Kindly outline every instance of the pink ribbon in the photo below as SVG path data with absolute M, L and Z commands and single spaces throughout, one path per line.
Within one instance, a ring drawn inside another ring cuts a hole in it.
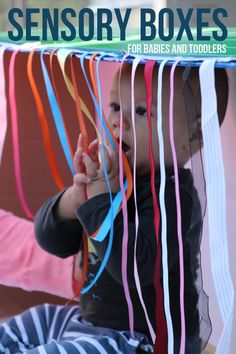
M 157 331 L 158 335 L 156 338 L 154 352 L 156 354 L 167 354 L 167 341 L 168 343 L 166 321 L 164 311 L 164 303 L 163 290 L 161 282 L 161 249 L 160 245 L 159 234 L 160 216 L 155 183 L 155 164 L 153 152 L 152 135 L 151 113 L 152 101 L 152 84 L 153 72 L 156 61 L 150 60 L 145 63 L 144 73 L 146 92 L 147 116 L 149 132 L 149 156 L 151 172 L 151 181 L 150 179 L 152 195 L 154 212 L 154 226 L 157 243 L 157 252 L 155 265 L 154 282 L 156 293 L 156 319 Z
M 155 343 L 156 335 L 149 318 L 143 297 L 142 292 L 141 285 L 138 272 L 137 260 L 136 255 L 138 236 L 139 219 L 138 212 L 137 202 L 136 183 L 136 168 L 137 148 L 136 139 L 135 116 L 135 108 L 134 89 L 135 73 L 138 65 L 142 58 L 138 57 L 133 60 L 131 79 L 131 114 L 133 131 L 134 141 L 134 153 L 133 176 L 133 189 L 134 193 L 135 211 L 135 232 L 134 255 L 134 274 L 135 282 L 138 294 L 145 316 L 146 320 L 153 343 Z
M 183 253 L 182 230 L 181 210 L 181 206 L 179 188 L 178 166 L 174 138 L 173 120 L 174 100 L 174 75 L 176 67 L 180 60 L 176 60 L 171 69 L 170 80 L 170 91 L 169 114 L 169 127 L 170 141 L 172 153 L 175 181 L 176 209 L 177 207 L 177 228 L 179 251 L 179 256 L 180 278 L 180 303 L 181 325 L 181 331 L 180 350 L 180 354 L 184 354 L 185 352 L 186 333 L 185 322 L 184 299 L 184 268 Z
M 126 60 L 127 55 L 125 55 L 122 60 L 119 76 L 119 92 L 120 114 L 120 130 L 119 153 L 119 177 L 120 185 L 122 196 L 122 202 L 123 224 L 123 229 L 122 252 L 122 276 L 124 291 L 127 303 L 128 308 L 129 322 L 130 331 L 133 338 L 134 336 L 134 315 L 132 301 L 130 295 L 127 276 L 127 272 L 128 242 L 128 220 L 127 203 L 123 180 L 124 178 L 123 167 L 122 150 L 123 128 L 123 111 L 122 106 L 121 93 L 120 89 L 121 79 L 122 68 L 125 58 Z

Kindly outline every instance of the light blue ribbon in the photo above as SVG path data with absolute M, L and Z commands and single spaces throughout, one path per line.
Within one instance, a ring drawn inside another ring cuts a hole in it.
M 45 82 L 46 90 L 52 114 L 59 138 L 63 151 L 72 174 L 73 176 L 75 173 L 73 163 L 67 138 L 63 121 L 58 103 L 54 92 L 48 72 L 44 61 L 43 55 L 47 48 L 45 48 L 45 49 L 41 51 L 40 56 L 44 80 Z
M 105 254 L 98 271 L 95 276 L 91 283 L 86 287 L 81 290 L 81 294 L 84 294 L 90 290 L 95 284 L 101 275 L 105 268 L 109 259 L 112 247 L 113 242 L 114 230 L 114 220 L 118 212 L 122 199 L 122 195 L 120 190 L 112 201 L 112 194 L 108 175 L 106 165 L 106 158 L 105 147 L 104 143 L 103 132 L 101 132 L 102 142 L 103 167 L 104 173 L 108 188 L 110 201 L 110 208 L 107 215 L 102 224 L 94 240 L 100 242 L 104 240 L 110 230 L 108 243 L 107 248 Z M 99 64 L 102 59 L 105 55 L 99 57 L 97 62 L 96 69 L 96 75 L 98 88 L 98 92 L 99 102 L 97 102 L 90 85 L 86 72 L 84 65 L 84 60 L 87 53 L 83 53 L 80 59 L 81 67 L 88 87 L 96 109 L 98 116 L 101 122 L 101 128 L 104 128 L 113 148 L 117 151 L 117 148 L 106 124 L 103 117 L 102 108 L 102 98 L 100 81 L 99 74 Z M 125 186 L 127 191 L 127 180 Z
M 168 266 L 168 259 L 167 236 L 167 222 L 165 202 L 165 193 L 166 177 L 165 164 L 164 143 L 162 127 L 163 118 L 162 115 L 162 89 L 163 73 L 164 67 L 168 60 L 168 59 L 161 62 L 158 73 L 157 105 L 158 112 L 157 117 L 157 129 L 159 144 L 160 166 L 160 183 L 159 198 L 160 202 L 161 224 L 161 234 L 162 256 L 163 279 L 164 301 L 164 306 L 166 318 L 168 335 L 168 354 L 172 354 L 174 352 L 174 348 L 173 327 L 170 308 L 169 283 Z

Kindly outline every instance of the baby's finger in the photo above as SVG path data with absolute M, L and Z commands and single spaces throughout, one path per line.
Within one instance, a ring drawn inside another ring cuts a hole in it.
M 88 149 L 89 149 L 89 155 L 92 160 L 92 161 L 96 163 L 97 167 L 99 166 L 98 151 L 99 144 L 98 139 L 95 139 L 95 140 L 91 142 Z
M 104 163 L 105 161 L 107 172 L 109 173 L 110 171 L 112 166 L 111 161 L 110 155 L 108 150 L 106 146 L 104 145 L 99 145 L 99 150 L 101 158 L 101 164 L 100 169 L 104 170 Z
M 83 172 L 82 153 L 83 151 L 81 147 L 78 147 L 75 153 L 73 160 L 73 164 L 74 168 L 76 174 L 77 173 Z
M 82 139 L 82 135 L 80 132 L 77 143 L 77 148 L 82 148 L 83 138 Z
M 89 151 L 90 149 L 92 153 L 93 151 L 93 153 L 97 151 L 99 143 L 98 139 L 96 139 L 92 141 L 89 145 Z
M 97 169 L 96 165 L 87 154 L 83 152 L 82 155 L 82 160 L 85 167 L 87 177 L 88 177 L 92 178 L 97 176 Z
M 82 183 L 83 184 L 87 184 L 91 182 L 91 179 L 88 177 L 83 173 L 76 173 L 78 174 L 74 175 L 73 180 L 75 185 L 79 188 L 81 188 Z

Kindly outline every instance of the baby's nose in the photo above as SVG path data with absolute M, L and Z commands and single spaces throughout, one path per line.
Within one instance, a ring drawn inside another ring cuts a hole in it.
M 110 117 L 110 121 L 113 129 L 120 129 L 120 126 L 122 122 L 123 130 L 127 130 L 130 129 L 130 122 L 128 117 L 126 113 L 125 115 L 125 112 L 120 112 L 117 114 L 115 114 Z

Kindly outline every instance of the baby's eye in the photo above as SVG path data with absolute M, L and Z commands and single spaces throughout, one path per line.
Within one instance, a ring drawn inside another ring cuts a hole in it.
M 114 102 L 113 101 L 110 105 L 111 108 L 113 112 L 119 112 L 120 110 L 120 105 Z
M 139 106 L 137 107 L 136 108 L 136 114 L 138 114 L 138 115 L 143 117 L 146 116 L 147 112 L 146 108 L 142 107 L 143 106 Z

